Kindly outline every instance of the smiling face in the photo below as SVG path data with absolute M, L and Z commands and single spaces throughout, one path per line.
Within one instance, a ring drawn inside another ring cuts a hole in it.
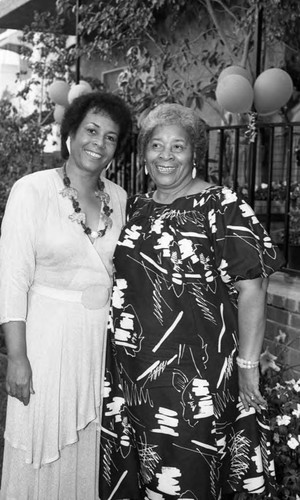
M 145 155 L 146 165 L 151 176 L 158 189 L 166 190 L 170 192 L 177 191 L 185 185 L 190 182 L 193 165 L 193 149 L 187 131 L 179 125 L 175 124 L 157 126 L 153 131 L 146 148 Z
M 93 172 L 101 173 L 114 157 L 118 141 L 119 133 L 119 127 L 108 115 L 89 111 L 78 128 L 76 133 L 71 138 L 71 148 L 69 162 L 75 164 L 77 168 Z

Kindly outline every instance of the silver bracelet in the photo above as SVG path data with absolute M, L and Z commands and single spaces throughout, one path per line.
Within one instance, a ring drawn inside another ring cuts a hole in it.
M 236 359 L 237 365 L 241 368 L 249 369 L 257 367 L 259 364 L 259 360 L 255 361 L 252 361 L 246 360 L 237 356 Z

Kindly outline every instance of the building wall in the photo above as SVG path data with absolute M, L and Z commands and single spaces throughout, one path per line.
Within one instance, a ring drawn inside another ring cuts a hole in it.
M 278 357 L 278 361 L 287 365 L 293 368 L 293 372 L 289 369 L 286 374 L 287 378 L 300 378 L 300 276 L 293 276 L 283 273 L 276 273 L 270 280 L 268 291 L 267 320 L 265 343 L 269 348 L 270 352 Z

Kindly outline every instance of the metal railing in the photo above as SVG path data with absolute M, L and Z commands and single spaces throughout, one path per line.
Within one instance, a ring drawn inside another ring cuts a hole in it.
M 208 150 L 202 176 L 207 180 L 220 185 L 227 185 L 240 192 L 252 207 L 275 243 L 279 245 L 286 258 L 286 269 L 296 273 L 300 273 L 300 122 L 286 123 L 271 123 L 257 122 L 254 129 L 249 132 L 249 125 L 233 125 L 208 128 Z M 136 139 L 134 135 L 123 156 L 116 161 L 109 173 L 109 178 L 121 185 L 131 195 L 140 192 L 145 192 L 153 188 L 148 178 L 144 173 L 144 169 L 139 167 L 136 149 Z

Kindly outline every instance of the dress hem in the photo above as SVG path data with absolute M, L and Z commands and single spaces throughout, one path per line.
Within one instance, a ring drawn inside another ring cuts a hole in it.
M 41 460 L 40 463 L 36 463 L 33 461 L 25 458 L 25 464 L 30 465 L 35 469 L 39 469 L 43 466 L 47 465 L 56 461 L 60 458 L 61 451 L 68 446 L 76 444 L 79 440 L 78 433 L 83 430 L 87 428 L 90 424 L 94 423 L 96 427 L 96 432 L 100 432 L 99 419 L 101 405 L 96 407 L 96 413 L 95 417 L 91 419 L 84 425 L 76 428 L 77 438 L 74 440 L 65 443 L 59 447 L 57 455 L 54 457 Z M 14 444 L 4 432 L 4 438 L 10 446 L 14 449 L 18 449 L 26 453 L 27 449 L 25 446 Z

